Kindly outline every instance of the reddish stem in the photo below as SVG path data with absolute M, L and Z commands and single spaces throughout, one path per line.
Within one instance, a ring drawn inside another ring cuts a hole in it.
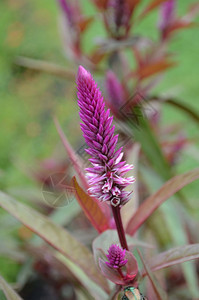
M 124 274 L 123 274 L 121 269 L 120 268 L 116 270 L 118 271 L 118 272 L 122 279 L 123 277 L 124 279 Z
M 113 205 L 112 208 L 113 216 L 115 221 L 116 227 L 118 234 L 121 246 L 123 247 L 121 248 L 128 250 L 128 247 L 125 234 L 122 221 L 121 216 L 120 209 L 119 205 L 115 207 Z

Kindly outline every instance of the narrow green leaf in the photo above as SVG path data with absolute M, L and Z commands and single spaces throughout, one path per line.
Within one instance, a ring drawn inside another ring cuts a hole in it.
M 138 187 L 138 181 L 136 180 L 133 185 L 133 191 L 132 198 L 122 207 L 121 212 L 122 219 L 124 227 L 125 229 L 133 214 L 137 209 L 139 204 Z M 132 150 L 127 159 L 127 163 L 135 165 L 134 166 L 134 168 L 128 172 L 128 176 L 133 176 L 136 178 L 137 178 L 138 168 L 138 162 L 140 151 L 140 144 L 136 143 L 135 143 Z M 126 190 L 130 192 L 132 190 L 132 186 L 131 185 L 127 187 Z
M 81 211 L 81 209 L 76 200 L 75 195 L 74 195 L 70 197 L 74 197 L 68 202 L 70 202 L 70 205 L 65 206 L 60 209 L 57 209 L 52 212 L 49 217 L 53 222 L 61 226 L 65 226 L 71 223 L 74 218 L 77 217 L 78 213 L 79 215 Z M 73 199 L 74 198 L 74 201 Z
M 145 17 L 147 14 L 162 4 L 162 3 L 168 1 L 166 0 L 154 0 L 150 1 L 150 2 L 144 10 L 140 15 L 139 18 Z
M 146 220 L 161 204 L 174 194 L 185 186 L 199 178 L 199 169 L 196 169 L 180 175 L 174 177 L 168 181 L 153 195 L 147 198 L 141 205 L 129 222 L 126 231 L 131 235 L 133 235 L 136 231 Z
M 164 180 L 168 180 L 172 175 L 171 170 L 168 163 L 165 158 L 161 148 L 157 139 L 150 126 L 149 122 L 147 118 L 144 114 L 142 107 L 139 106 L 141 105 L 138 105 L 134 106 L 131 114 L 131 118 L 128 118 L 128 124 L 129 126 L 132 130 L 133 138 L 141 144 L 141 148 L 152 165 L 157 172 Z M 148 108 L 152 109 L 154 108 L 150 107 Z M 151 104 L 146 104 L 149 105 Z
M 86 179 L 85 174 L 82 163 L 79 156 L 77 155 L 67 139 L 57 119 L 55 118 L 54 117 L 54 122 L 58 133 L 65 149 L 70 159 L 73 166 L 81 181 L 84 187 L 85 188 L 87 189 L 88 188 L 88 184 Z
M 0 287 L 3 291 L 7 299 L 8 300 L 22 300 L 22 299 L 12 288 L 3 278 L 3 277 L 0 276 Z
M 178 109 L 179 109 L 191 117 L 193 121 L 194 120 L 198 125 L 199 123 L 199 112 L 196 111 L 195 108 L 193 108 L 189 105 L 185 103 L 183 103 L 178 100 L 171 98 L 167 98 L 169 99 L 164 99 L 163 102 L 164 103 L 168 104 Z
M 174 196 L 171 197 L 169 202 L 164 202 L 159 208 L 159 215 L 161 219 L 154 228 L 155 232 L 161 234 L 162 231 L 163 237 L 163 241 L 165 244 L 165 236 L 166 231 L 169 234 L 166 239 L 169 238 L 170 242 L 174 244 L 175 247 L 185 245 L 189 243 L 189 239 L 186 232 L 183 217 L 183 213 L 181 213 L 182 207 L 181 203 L 176 201 L 177 200 L 179 201 L 178 197 L 179 192 Z M 199 293 L 197 279 L 196 267 L 194 261 L 190 261 L 185 264 L 182 264 L 181 268 L 187 284 L 187 289 L 191 297 L 195 298 Z M 154 188 L 157 189 L 162 183 L 162 179 L 155 174 L 151 175 L 146 168 L 143 171 L 142 175 L 147 183 L 148 188 L 150 192 L 154 192 Z M 167 231 L 161 230 L 163 223 L 163 227 L 167 229 L 165 230 Z M 154 218 L 150 219 L 150 225 L 152 221 L 153 223 Z M 157 222 L 157 213 L 155 218 Z
M 65 230 L 61 227 L 55 224 L 49 219 L 40 213 L 29 207 L 15 200 L 2 192 L 0 192 L 0 206 L 3 208 L 25 225 L 38 235 L 44 240 L 57 250 L 76 264 L 95 282 L 106 291 L 109 290 L 107 282 L 99 272 L 96 267 L 94 261 L 93 256 L 89 249 L 80 243 Z
M 175 203 L 175 198 L 171 201 L 167 202 L 162 205 L 160 209 L 161 209 L 163 213 L 163 217 L 165 220 L 165 224 L 169 232 L 175 246 L 180 246 L 185 245 L 189 243 L 189 238 L 185 229 L 185 225 L 182 217 L 181 210 L 179 203 Z M 196 266 L 194 261 L 190 261 L 181 266 L 187 285 L 190 295 L 191 296 L 192 296 L 194 300 L 199 294 L 199 290 L 197 280 L 197 275 Z
M 99 300 L 108 298 L 108 295 L 97 285 L 91 279 L 75 264 L 70 260 L 65 257 L 59 253 L 58 253 L 54 255 L 56 256 L 56 258 L 64 264 L 75 276 L 87 290 L 92 296 L 92 299 Z
M 28 57 L 18 56 L 15 60 L 16 65 L 22 66 L 22 67 L 26 68 L 40 72 L 44 72 L 57 76 L 66 78 L 66 79 L 74 82 L 75 80 L 75 74 L 74 70 L 67 69 L 54 63 L 48 62 L 46 61 L 29 58 Z

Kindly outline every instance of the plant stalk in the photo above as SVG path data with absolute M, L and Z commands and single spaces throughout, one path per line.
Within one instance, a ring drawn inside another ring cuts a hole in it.
M 118 234 L 121 246 L 124 249 L 129 250 L 128 247 L 125 234 L 123 225 L 121 217 L 120 208 L 119 206 L 113 207 L 115 206 L 112 206 L 112 210 L 114 219 L 115 221 L 116 227 Z

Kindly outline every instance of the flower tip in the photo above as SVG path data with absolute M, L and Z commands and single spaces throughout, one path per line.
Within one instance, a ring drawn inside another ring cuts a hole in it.
M 82 66 L 80 65 L 78 69 L 77 79 L 78 78 L 80 80 L 84 80 L 88 78 L 89 76 L 90 78 L 90 73 Z

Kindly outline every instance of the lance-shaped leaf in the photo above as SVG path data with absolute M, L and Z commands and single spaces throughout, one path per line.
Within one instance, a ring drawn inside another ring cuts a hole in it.
M 65 265 L 73 274 L 82 285 L 83 286 L 85 287 L 91 296 L 91 299 L 99 300 L 103 299 L 107 299 L 108 295 L 97 285 L 91 279 L 75 264 L 65 257 L 59 253 L 56 254 L 57 259 Z
M 70 235 L 68 231 L 61 227 L 55 224 L 49 219 L 40 213 L 29 207 L 17 201 L 11 197 L 7 195 L 0 191 L 0 206 L 7 211 L 44 240 L 57 250 L 76 264 L 95 282 L 106 291 L 110 290 L 106 281 L 99 272 L 96 267 L 94 261 L 93 256 L 89 249 L 83 245 Z
M 164 227 L 166 226 L 166 230 L 169 234 L 172 241 L 176 247 L 179 246 L 188 244 L 189 242 L 188 240 L 189 238 L 185 230 L 185 225 L 182 216 L 183 215 L 181 212 L 182 206 L 180 202 L 176 202 L 176 197 L 172 197 L 172 201 L 165 202 L 159 209 L 159 214 L 163 220 L 158 224 L 164 223 Z M 187 287 L 189 290 L 190 294 L 193 298 L 199 293 L 198 291 L 197 276 L 193 260 L 185 264 L 180 267 L 182 268 L 184 277 L 187 283 Z M 154 186 L 159 187 L 161 183 L 161 179 L 154 174 L 152 177 L 150 171 L 149 174 L 146 168 L 142 173 L 144 177 L 150 191 L 154 190 Z M 161 234 L 165 235 L 165 231 L 163 228 L 163 231 L 159 230 L 162 226 L 155 225 L 154 229 Z M 157 214 L 153 217 L 157 218 Z M 179 211 L 180 208 L 180 213 Z
M 54 117 L 54 122 L 58 133 L 61 139 L 65 149 L 73 165 L 75 170 L 80 178 L 83 185 L 86 189 L 88 188 L 88 184 L 84 174 L 82 163 L 80 159 L 71 146 L 68 141 L 57 119 L 55 118 Z
M 39 60 L 21 56 L 17 56 L 15 60 L 15 64 L 23 67 L 26 68 L 40 72 L 44 72 L 57 76 L 64 78 L 65 78 L 69 81 L 73 81 L 74 83 L 75 78 L 75 74 L 73 70 L 67 69 L 63 67 L 50 62 Z
M 176 247 L 167 251 L 161 253 L 150 259 L 149 265 L 152 271 L 154 271 L 168 267 L 191 260 L 193 260 L 199 258 L 199 242 L 198 244 L 184 245 L 185 246 Z
M 125 282 L 121 276 L 118 272 L 117 270 L 113 269 L 108 266 L 107 265 L 104 260 L 103 261 L 100 257 L 99 259 L 99 266 L 103 275 L 111 281 L 115 283 L 116 284 L 121 285 L 125 285 Z
M 94 18 L 92 17 L 85 17 L 81 19 L 80 20 L 78 24 L 79 28 L 82 34 L 85 30 L 86 30 L 89 25 L 93 22 Z
M 137 6 L 141 3 L 141 0 L 133 0 L 135 1 L 130 0 L 126 0 L 126 3 L 130 12 L 130 14 L 132 14 Z
M 189 27 L 195 26 L 198 24 L 192 20 L 196 17 L 199 11 L 199 3 L 193 3 L 189 8 L 187 14 L 180 18 L 178 18 L 173 22 L 172 23 L 166 30 L 165 34 L 167 37 L 172 33 L 178 30 L 186 28 L 191 28 Z
M 164 102 L 163 103 L 171 105 L 174 107 L 178 108 L 179 109 L 188 115 L 196 122 L 199 124 L 199 113 L 196 109 L 192 107 L 188 104 L 181 102 L 179 100 L 171 98 L 168 98 L 164 99 L 160 99 Z
M 169 36 L 177 31 L 181 30 L 182 29 L 187 29 L 196 25 L 196 23 L 192 21 L 187 21 L 185 18 L 185 20 L 182 18 L 175 21 L 174 23 L 165 30 L 165 37 L 167 37 L 168 39 Z
M 132 216 L 133 213 L 137 210 L 139 201 L 138 194 L 138 181 L 135 181 L 133 191 L 133 195 L 131 199 L 124 205 L 121 211 L 122 219 L 124 227 L 125 229 L 127 225 Z M 140 150 L 140 146 L 138 143 L 134 143 L 133 149 L 132 149 L 131 153 L 128 158 L 127 163 L 132 164 L 134 165 L 134 169 L 128 172 L 129 176 L 133 176 L 136 178 L 137 178 L 138 168 L 138 161 Z
M 129 103 L 134 107 L 130 107 L 130 111 L 125 111 L 125 105 L 124 108 L 124 112 L 121 113 L 126 117 L 126 121 L 131 129 L 133 133 L 133 138 L 141 144 L 141 148 L 145 154 L 147 158 L 151 163 L 153 167 L 163 179 L 168 180 L 171 176 L 171 170 L 169 165 L 165 158 L 161 148 L 157 139 L 150 125 L 148 120 L 144 114 L 142 105 L 145 100 L 143 95 L 137 92 Z M 147 107 L 145 108 L 151 110 L 156 114 L 156 110 L 147 102 L 146 103 Z M 139 103 L 136 105 L 132 105 L 137 103 L 135 102 Z M 128 108 L 128 102 L 127 104 L 127 110 Z
M 167 300 L 168 298 L 166 292 L 163 290 L 155 276 L 151 271 L 149 266 L 146 263 L 143 257 L 142 256 L 140 251 L 138 249 L 138 252 L 143 264 L 146 271 L 146 275 L 147 275 L 151 283 L 154 290 L 156 296 L 158 300 Z
M 110 228 L 109 223 L 110 220 L 107 217 L 103 212 L 99 204 L 99 200 L 97 203 L 97 200 L 91 197 L 79 186 L 75 177 L 74 176 L 72 181 L 76 196 L 78 202 L 82 208 L 85 214 L 91 223 L 97 231 L 101 233 L 102 232 Z M 109 210 L 109 207 L 106 208 Z
M 92 51 L 89 56 L 89 59 L 92 64 L 96 65 L 100 63 L 104 58 L 106 55 L 106 53 L 102 53 L 98 47 Z
M 192 182 L 199 178 L 199 168 L 196 169 L 188 172 L 174 177 L 168 181 L 153 195 L 147 198 L 139 208 L 129 222 L 127 228 L 127 232 L 131 235 L 133 235 L 136 231 L 146 220 L 163 202 L 173 195 L 182 188 Z
M 149 63 L 143 66 L 139 69 L 136 72 L 136 76 L 140 77 L 138 78 L 140 79 L 144 79 L 157 74 L 166 70 L 176 65 L 176 63 L 168 60 L 165 58 L 163 58 L 158 61 Z
M 22 300 L 22 299 L 12 288 L 3 278 L 3 277 L 0 276 L 0 287 L 3 291 L 7 299 L 8 300 Z
M 97 7 L 102 10 L 106 10 L 106 9 L 108 5 L 108 0 L 92 0 L 92 2 L 94 2 Z
M 86 275 L 84 271 L 77 266 L 77 265 L 57 251 L 52 249 L 46 245 L 38 246 L 34 246 L 32 243 L 25 247 L 30 255 L 40 261 L 41 260 L 48 266 L 49 270 L 53 270 L 61 276 L 63 280 L 69 281 L 73 283 L 75 282 L 76 287 L 79 288 L 85 287 L 88 293 L 87 297 L 89 300 L 95 298 L 96 300 L 107 299 L 107 294 L 103 290 Z M 90 293 L 90 298 L 89 296 Z
M 140 19 L 145 16 L 150 12 L 159 6 L 164 2 L 169 1 L 167 0 L 152 0 L 140 15 L 139 17 Z

